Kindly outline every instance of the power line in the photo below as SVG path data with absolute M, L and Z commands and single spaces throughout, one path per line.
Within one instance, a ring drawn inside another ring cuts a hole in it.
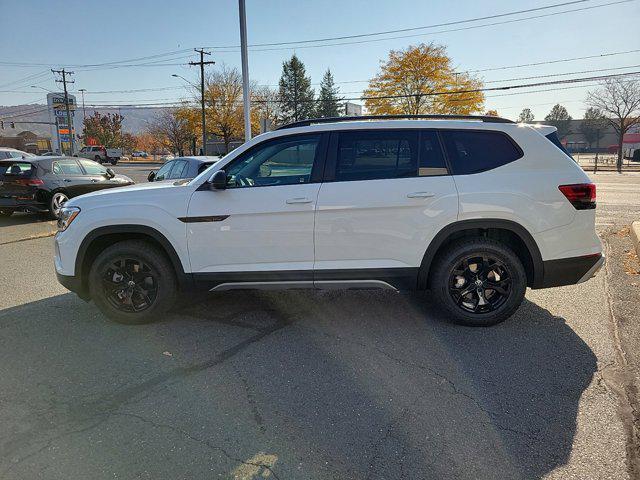
M 182 49 L 179 50 L 140 57 L 92 64 L 70 64 L 67 66 L 74 68 L 84 68 L 106 66 L 122 64 L 122 63 L 147 60 L 170 56 L 174 56 L 178 54 L 183 54 L 192 50 L 190 49 Z M 63 63 L 57 62 L 42 63 L 24 62 L 12 62 L 0 61 L 0 65 L 11 66 L 42 66 L 59 65 Z
M 391 34 L 412 31 L 441 27 L 474 22 L 514 15 L 555 8 L 575 4 L 588 2 L 592 0 L 577 0 L 540 7 L 497 14 L 486 16 L 428 25 L 424 26 L 399 29 L 350 35 L 303 40 L 282 42 L 249 44 L 248 47 L 282 46 L 287 45 L 304 44 L 358 38 Z M 220 46 L 208 47 L 216 49 L 235 48 L 240 48 L 239 44 L 231 46 Z
M 302 42 L 290 42 L 300 44 L 286 47 L 262 48 L 251 48 L 255 52 L 285 50 L 291 50 L 337 46 L 363 44 L 398 39 L 412 38 L 435 34 L 456 32 L 520 22 L 537 19 L 577 12 L 584 11 L 631 2 L 636 0 L 619 0 L 611 2 L 585 7 L 569 9 L 551 13 L 536 15 L 515 19 L 469 26 L 452 29 L 448 29 L 409 35 L 393 36 L 389 37 L 364 40 L 316 44 L 301 44 Z M 221 50 L 225 48 L 238 48 L 235 46 L 230 46 L 226 47 L 209 47 L 217 50 L 217 53 L 234 53 L 238 50 Z

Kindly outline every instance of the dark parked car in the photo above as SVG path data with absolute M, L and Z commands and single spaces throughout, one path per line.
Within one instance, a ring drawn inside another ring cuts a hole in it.
M 194 178 L 220 159 L 220 157 L 214 156 L 191 156 L 187 157 L 178 157 L 166 162 L 159 170 L 150 172 L 148 176 L 148 181 L 178 180 L 179 179 L 190 179 Z
M 0 216 L 9 216 L 16 211 L 39 212 L 48 211 L 54 219 L 58 216 L 60 208 L 69 198 L 98 190 L 133 184 L 132 180 L 125 176 L 116 174 L 111 170 L 93 161 L 81 158 L 61 157 L 35 157 L 31 158 L 17 158 L 10 160 L 0 160 Z

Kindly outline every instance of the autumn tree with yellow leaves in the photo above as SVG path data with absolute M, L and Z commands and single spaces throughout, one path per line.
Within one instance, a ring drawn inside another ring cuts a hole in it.
M 467 73 L 454 71 L 451 59 L 447 54 L 446 47 L 432 43 L 411 46 L 403 50 L 392 50 L 387 60 L 381 62 L 380 72 L 370 81 L 368 88 L 363 91 L 363 99 L 368 111 L 375 115 L 408 114 L 469 114 L 483 110 L 485 96 L 478 89 L 482 88 L 482 82 Z

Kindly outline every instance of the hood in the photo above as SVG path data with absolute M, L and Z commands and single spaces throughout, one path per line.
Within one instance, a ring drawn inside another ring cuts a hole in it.
M 186 191 L 189 185 L 179 184 L 176 182 L 149 182 L 100 190 L 69 199 L 66 205 L 80 205 L 87 202 L 92 203 L 94 199 L 101 202 L 117 203 L 131 199 L 135 199 L 136 203 L 147 200 L 152 201 L 158 196 L 168 196 L 181 193 Z

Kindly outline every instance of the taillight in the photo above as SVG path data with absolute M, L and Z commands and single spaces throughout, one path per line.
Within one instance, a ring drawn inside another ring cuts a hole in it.
M 592 183 L 587 183 L 585 184 L 581 184 L 559 185 L 559 189 L 569 201 L 577 210 L 590 209 L 596 209 L 596 185 Z
M 39 186 L 44 184 L 43 180 L 39 179 L 35 178 L 37 179 L 19 179 L 15 180 L 15 183 L 19 185 L 28 186 Z

